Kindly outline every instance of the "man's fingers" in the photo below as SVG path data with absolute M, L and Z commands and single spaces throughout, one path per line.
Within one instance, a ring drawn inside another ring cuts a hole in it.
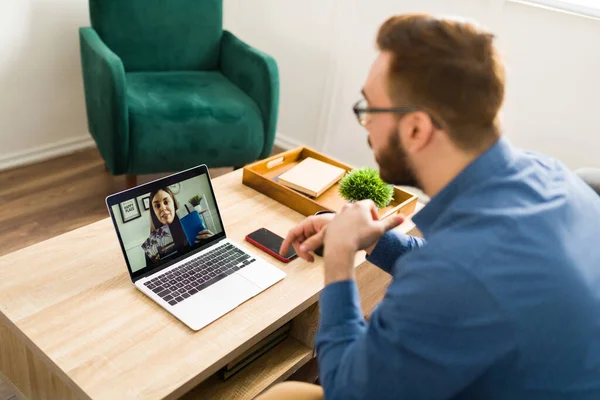
M 313 260 L 311 255 L 307 252 L 302 252 L 300 249 L 302 242 L 295 241 L 293 244 L 293 247 L 299 257 L 307 261 L 308 261 L 312 262 Z
M 285 255 L 294 242 L 298 242 L 302 243 L 306 238 L 311 236 L 317 232 L 317 228 L 316 223 L 319 217 L 311 216 L 306 219 L 302 222 L 290 230 L 288 234 L 282 243 L 280 247 L 280 254 Z
M 288 251 L 293 242 L 297 241 L 298 237 L 304 234 L 304 229 L 302 225 L 305 223 L 301 223 L 290 230 L 282 243 L 280 247 L 280 255 L 285 255 Z
M 302 247 L 302 243 L 298 242 L 294 242 L 294 249 L 300 258 L 307 261 L 312 262 L 314 261 L 314 257 L 307 251 L 304 251 L 300 248 Z
M 366 200 L 362 200 L 358 203 L 372 210 L 373 209 L 377 210 L 377 208 L 373 200 L 369 199 L 364 199 Z
M 303 242 L 300 247 L 300 251 L 309 255 L 309 252 L 314 251 L 323 245 L 324 237 L 326 229 L 322 229 L 320 232 L 312 236 Z
M 306 238 L 306 236 L 304 230 L 299 233 L 298 233 L 294 236 L 290 236 L 290 233 L 285 239 L 280 247 L 280 255 L 285 255 L 289 250 L 289 248 L 293 246 L 296 247 L 296 243 L 298 243 L 298 245 L 303 242 Z M 285 250 L 284 246 L 286 246 Z
M 395 228 L 404 222 L 405 218 L 404 216 L 400 214 L 395 214 L 397 215 L 390 216 L 379 222 L 382 224 L 385 233 L 386 232 Z
M 370 210 L 371 214 L 371 217 L 376 221 L 380 220 L 377 207 L 373 204 L 373 208 L 372 206 Z

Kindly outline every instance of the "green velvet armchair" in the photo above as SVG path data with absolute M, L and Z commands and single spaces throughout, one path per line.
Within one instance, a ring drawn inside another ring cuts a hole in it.
M 239 166 L 270 155 L 275 138 L 279 92 L 278 66 L 273 58 L 247 45 L 231 33 L 222 29 L 222 0 L 89 0 L 91 26 L 79 30 L 88 127 L 112 175 L 132 175 L 178 171 L 201 164 L 211 167 Z

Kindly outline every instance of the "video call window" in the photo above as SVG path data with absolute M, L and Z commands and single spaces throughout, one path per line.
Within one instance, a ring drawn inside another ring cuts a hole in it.
M 133 273 L 150 266 L 156 266 L 180 256 L 208 242 L 212 236 L 223 231 L 222 223 L 219 218 L 207 175 L 202 175 L 165 187 L 156 187 L 150 192 L 140 196 L 126 200 L 111 207 Z

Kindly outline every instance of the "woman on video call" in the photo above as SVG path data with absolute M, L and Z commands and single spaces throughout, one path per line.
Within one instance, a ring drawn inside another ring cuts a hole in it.
M 150 206 L 151 210 L 150 233 L 167 224 L 172 235 L 174 243 L 174 252 L 179 252 L 189 245 L 179 219 L 176 212 L 179 208 L 179 204 L 175 196 L 169 188 L 160 188 L 151 192 L 150 197 L 151 202 Z M 196 238 L 196 242 L 190 245 L 198 244 L 214 235 L 210 230 L 206 229 L 199 232 Z M 152 260 L 156 262 L 157 258 Z

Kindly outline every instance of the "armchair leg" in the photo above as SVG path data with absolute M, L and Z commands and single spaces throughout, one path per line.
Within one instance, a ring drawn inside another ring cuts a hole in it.
M 135 175 L 126 175 L 126 188 L 129 189 L 135 187 L 137 184 L 137 176 Z

